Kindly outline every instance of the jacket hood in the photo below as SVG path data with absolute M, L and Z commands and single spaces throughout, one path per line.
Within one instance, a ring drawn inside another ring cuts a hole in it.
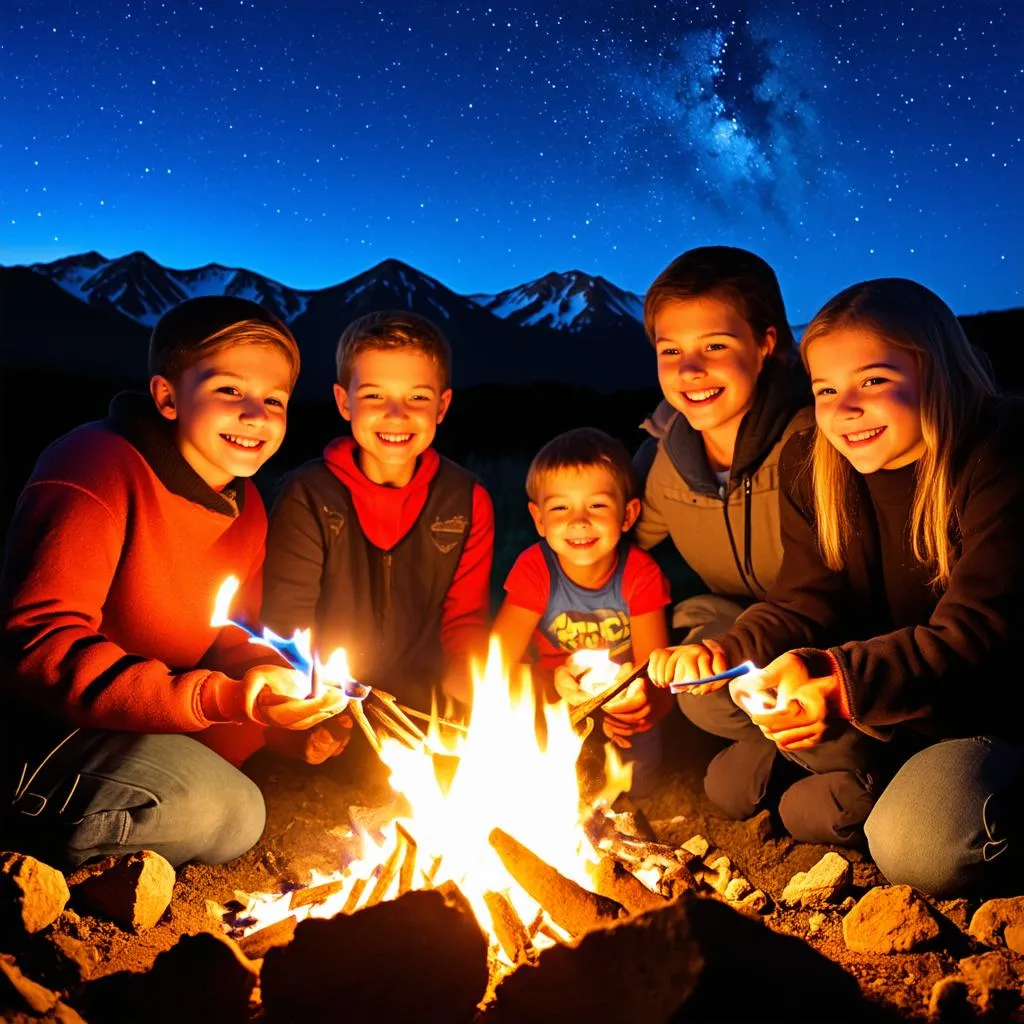
M 757 469 L 780 438 L 797 411 L 810 404 L 808 379 L 801 363 L 797 361 L 784 363 L 770 359 L 764 366 L 758 378 L 753 405 L 740 423 L 730 474 L 729 491 L 733 489 L 736 482 Z M 720 484 L 708 461 L 700 432 L 693 429 L 682 415 L 677 413 L 670 419 L 662 434 L 666 451 L 674 467 L 693 490 L 710 495 L 720 494 Z

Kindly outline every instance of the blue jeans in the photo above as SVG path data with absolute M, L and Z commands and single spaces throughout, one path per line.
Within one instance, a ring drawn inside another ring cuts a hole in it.
M 1024 794 L 1020 793 L 1024 779 L 1024 749 L 990 736 L 942 741 L 916 754 L 906 762 L 880 796 L 864 827 L 871 856 L 890 883 L 905 883 L 934 896 L 947 897 L 1018 890 L 1021 852 L 1020 832 L 1023 824 Z
M 266 822 L 263 795 L 251 780 L 200 742 L 185 735 L 149 734 L 76 730 L 55 747 L 14 760 L 14 799 L 9 814 L 11 838 L 4 843 L 59 867 L 74 867 L 97 855 L 120 854 L 147 849 L 159 853 L 175 866 L 191 861 L 217 865 L 242 855 L 259 840 Z

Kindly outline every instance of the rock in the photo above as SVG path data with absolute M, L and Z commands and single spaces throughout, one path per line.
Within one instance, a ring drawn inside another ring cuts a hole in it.
M 874 888 L 864 895 L 844 918 L 842 924 L 844 939 L 848 948 L 856 952 L 876 953 L 913 952 L 937 938 L 940 932 L 938 923 L 924 900 L 908 884 Z
M 827 905 L 835 902 L 841 891 L 850 884 L 852 877 L 852 867 L 848 860 L 836 852 L 828 852 L 806 872 L 799 872 L 793 876 L 783 891 L 782 902 L 792 906 L 814 907 Z
M 444 1021 L 456 1024 L 473 1021 L 478 1002 L 484 997 L 488 984 L 487 941 L 465 899 L 452 886 L 447 899 L 439 890 L 415 891 L 350 915 L 340 914 L 330 919 L 308 919 L 300 922 L 289 945 L 268 950 L 261 972 L 261 996 L 269 1021 L 303 1021 L 343 1019 L 350 1024 L 361 1022 L 401 1021 L 408 1023 Z
M 156 924 L 170 904 L 175 880 L 174 868 L 163 857 L 152 851 L 145 850 L 118 858 L 109 857 L 80 869 L 71 879 L 76 905 L 106 916 L 118 923 L 137 932 L 145 930 Z
M 41 1015 L 47 1013 L 58 1004 L 58 997 L 54 992 L 25 976 L 15 962 L 14 957 L 6 954 L 0 954 L 0 1010 L 10 1010 Z
M 733 905 L 737 909 L 748 914 L 758 915 L 766 911 L 769 907 L 770 902 L 766 894 L 760 889 L 755 889 Z
M 819 931 L 826 921 L 826 916 L 820 912 L 812 912 L 808 917 L 807 921 L 809 934 L 815 934 Z
M 694 870 L 694 876 L 699 882 L 703 882 L 720 894 L 725 895 L 729 883 L 733 877 L 733 872 L 731 860 L 726 854 L 720 854 L 703 867 L 699 867 Z
M 726 886 L 724 894 L 726 899 L 731 902 L 740 902 L 753 892 L 753 887 L 748 880 L 741 876 L 737 876 L 730 880 Z
M 969 990 L 966 980 L 958 974 L 942 978 L 933 985 L 927 1004 L 927 1017 L 933 1021 L 966 1021 L 974 1017 L 974 1012 L 968 997 Z
M 208 1021 L 220 1024 L 242 1024 L 249 1019 L 249 1002 L 258 977 L 255 965 L 242 954 L 236 943 L 223 935 L 202 932 L 182 936 L 172 948 L 159 954 L 148 973 L 124 971 L 104 977 L 87 985 L 76 1003 L 88 1020 L 144 1021 L 148 1024 L 179 1024 L 183 1021 Z
M 1021 970 L 1003 951 L 993 951 L 981 955 L 964 958 L 958 962 L 958 968 L 968 985 L 982 1014 L 1015 1009 L 1020 1004 Z
M 21 934 L 33 934 L 53 923 L 64 909 L 71 894 L 61 872 L 32 857 L 12 852 L 0 853 L 0 935 L 17 938 Z
M 968 929 L 969 913 L 969 901 L 964 898 L 953 898 L 955 899 L 936 900 L 934 905 L 936 909 L 960 931 L 965 933 Z
M 706 855 L 710 847 L 708 840 L 699 835 L 695 835 L 681 845 L 681 848 L 691 854 L 695 857 L 702 858 Z
M 982 944 L 993 947 L 1005 947 L 1017 953 L 1024 953 L 1024 896 L 989 900 L 981 905 L 971 919 L 968 929 L 969 934 Z
M 830 1021 L 864 1022 L 872 1018 L 852 976 L 799 939 L 777 933 L 735 911 L 726 903 L 689 893 L 668 906 L 589 933 L 573 945 L 557 945 L 541 953 L 536 965 L 516 971 L 500 981 L 493 1000 L 480 1017 L 481 1024 L 562 1024 L 566 1021 L 627 1021 L 643 1024 L 676 1020 L 743 1021 L 766 1020 L 766 1009 L 773 1019 L 793 1024 L 823 1020 L 823 1006 Z M 782 977 L 800 977 L 801 985 L 779 985 Z M 742 972 L 736 962 L 742 950 Z

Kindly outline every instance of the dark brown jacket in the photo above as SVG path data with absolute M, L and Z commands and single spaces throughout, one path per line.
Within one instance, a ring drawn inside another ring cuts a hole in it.
M 781 523 L 785 552 L 780 576 L 766 601 L 749 607 L 719 640 L 734 664 L 749 658 L 762 667 L 786 650 L 825 646 L 836 658 L 853 725 L 882 738 L 903 722 L 940 739 L 986 732 L 1020 739 L 1023 733 L 1019 648 L 1024 636 L 1024 460 L 1019 456 L 1024 435 L 1024 404 L 1011 400 L 992 400 L 977 430 L 962 441 L 956 463 L 955 506 L 959 552 L 947 587 L 939 592 L 928 584 L 928 572 L 914 561 L 909 534 L 909 513 L 915 485 L 915 466 L 856 477 L 854 500 L 856 527 L 844 569 L 833 572 L 824 565 L 817 546 L 808 458 L 813 431 L 802 432 L 788 441 L 781 459 Z

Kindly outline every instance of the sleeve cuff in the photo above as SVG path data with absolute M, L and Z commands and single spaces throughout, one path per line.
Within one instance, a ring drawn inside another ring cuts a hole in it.
M 207 721 L 214 724 L 235 723 L 244 723 L 250 720 L 247 710 L 247 695 L 245 686 L 241 681 L 232 679 L 220 673 L 210 673 L 200 687 L 200 704 L 202 712 Z

